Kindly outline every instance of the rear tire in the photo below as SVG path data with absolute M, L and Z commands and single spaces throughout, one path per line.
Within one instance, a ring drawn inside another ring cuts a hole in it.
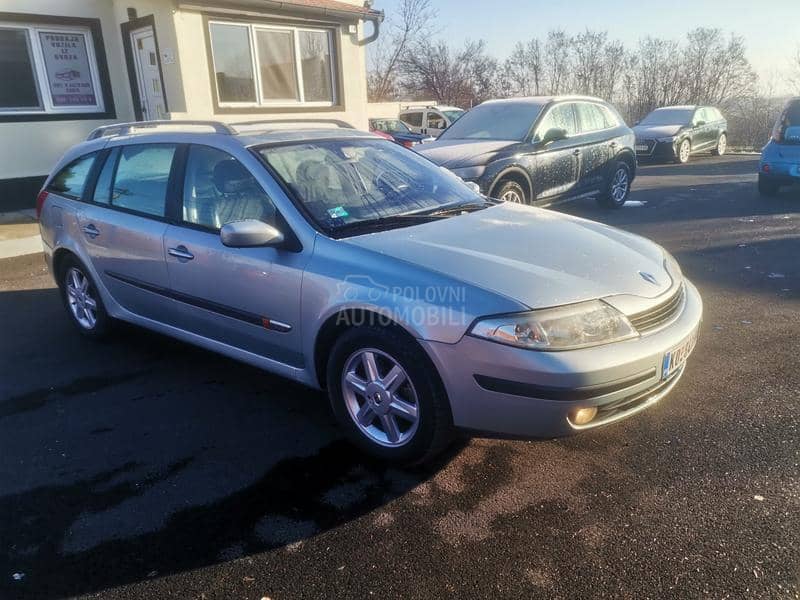
M 89 270 L 74 256 L 68 256 L 61 264 L 57 275 L 59 287 L 64 304 L 71 321 L 81 334 L 90 339 L 102 339 L 110 333 L 112 325 L 112 320 L 105 309 L 95 283 L 90 274 Z
M 505 180 L 500 183 L 495 194 L 496 198 L 509 202 L 521 204 L 530 204 L 530 200 L 520 184 L 513 180 Z
M 759 174 L 758 183 L 758 190 L 761 195 L 767 197 L 775 197 L 779 192 L 781 186 L 777 183 L 764 176 L 763 174 Z
M 409 335 L 394 327 L 385 327 L 370 324 L 346 330 L 334 344 L 327 366 L 327 389 L 333 412 L 349 440 L 364 451 L 382 460 L 405 465 L 418 464 L 429 460 L 445 449 L 452 439 L 453 426 L 449 403 L 438 373 L 422 349 Z M 399 374 L 394 384 L 390 384 L 392 371 Z
M 614 165 L 611 176 L 607 184 L 607 188 L 603 195 L 597 198 L 598 203 L 605 208 L 614 209 L 621 208 L 626 202 L 629 197 L 631 189 L 631 169 L 625 162 L 619 161 Z
M 722 156 L 726 153 L 727 147 L 727 137 L 724 133 L 719 136 L 717 146 L 710 152 L 715 156 Z

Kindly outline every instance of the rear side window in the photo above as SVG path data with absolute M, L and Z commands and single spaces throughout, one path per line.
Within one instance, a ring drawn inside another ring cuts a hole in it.
M 420 112 L 413 112 L 405 113 L 400 117 L 402 121 L 413 127 L 421 127 L 423 119 L 423 114 L 420 110 Z
M 581 103 L 576 105 L 577 110 L 582 132 L 591 132 L 606 129 L 608 126 L 603 113 L 599 106 L 593 104 Z
M 169 178 L 176 149 L 175 144 L 151 144 L 147 145 L 134 145 L 121 147 L 118 158 L 111 196 L 111 205 L 158 217 L 164 217 L 166 212 L 166 200 Z
M 99 152 L 95 152 L 81 157 L 70 163 L 65 167 L 53 178 L 48 187 L 48 191 L 70 198 L 77 199 L 81 199 L 88 181 L 93 166 Z
M 275 225 L 276 209 L 253 175 L 237 160 L 230 155 L 220 150 L 206 146 L 192 145 L 189 151 L 184 184 L 183 213 L 184 222 L 215 230 L 230 222 L 250 219 L 254 219 Z
M 785 126 L 790 127 L 800 127 L 800 101 L 795 101 L 787 107 L 785 119 Z

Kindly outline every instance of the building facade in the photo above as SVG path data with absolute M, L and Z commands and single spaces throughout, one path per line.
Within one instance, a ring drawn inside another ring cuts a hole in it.
M 174 119 L 211 119 L 233 122 L 270 120 L 320 119 L 345 121 L 359 128 L 367 128 L 366 45 L 376 38 L 383 15 L 358 0 L 4 0 L 0 9 L 0 149 L 0 211 L 33 206 L 41 182 L 62 153 L 96 127 L 118 121 Z

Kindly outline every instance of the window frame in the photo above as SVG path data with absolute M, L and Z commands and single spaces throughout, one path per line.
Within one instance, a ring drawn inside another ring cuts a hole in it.
M 341 109 L 341 80 L 342 68 L 337 34 L 339 30 L 337 26 L 302 24 L 292 25 L 269 21 L 244 20 L 240 21 L 228 18 L 205 17 L 205 27 L 207 54 L 211 87 L 217 112 L 237 112 L 237 109 L 260 112 L 268 112 L 272 109 Z M 211 30 L 212 25 L 239 26 L 247 30 L 250 47 L 250 58 L 256 94 L 255 102 L 230 102 L 221 100 L 217 78 Z M 261 67 L 258 55 L 256 31 L 276 31 L 291 32 L 293 42 L 292 47 L 298 100 L 274 100 L 264 99 L 261 81 Z M 330 60 L 331 101 L 305 101 L 300 38 L 300 32 L 323 33 L 327 35 Z
M 116 118 L 101 28 L 99 19 L 91 19 L 50 15 L 0 12 L 0 29 L 24 31 L 30 54 L 34 78 L 39 98 L 39 107 L 0 108 L 0 122 L 50 121 L 55 120 L 109 119 Z M 43 51 L 40 33 L 63 33 L 83 36 L 95 101 L 95 105 L 71 106 L 56 106 L 54 102 Z
M 88 197 L 92 197 L 96 183 L 98 166 L 105 164 L 106 154 L 104 150 L 93 150 L 80 155 L 70 160 L 62 166 L 48 182 L 45 190 L 48 194 L 52 194 L 66 199 L 78 201 L 83 201 Z M 82 187 L 80 196 L 52 188 L 53 183 L 60 174 L 66 169 L 74 164 L 87 159 L 94 156 L 92 164 L 89 169 Z

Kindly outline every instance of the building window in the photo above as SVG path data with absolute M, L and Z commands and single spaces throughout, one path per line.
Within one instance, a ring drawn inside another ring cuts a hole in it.
M 63 27 L 55 25 L 0 23 L 0 78 L 15 85 L 0 85 L 0 114 L 50 114 L 91 112 L 104 112 L 98 69 L 90 29 L 81 27 Z
M 223 107 L 333 106 L 337 101 L 334 30 L 253 24 L 210 22 L 209 29 L 213 66 L 218 102 Z

